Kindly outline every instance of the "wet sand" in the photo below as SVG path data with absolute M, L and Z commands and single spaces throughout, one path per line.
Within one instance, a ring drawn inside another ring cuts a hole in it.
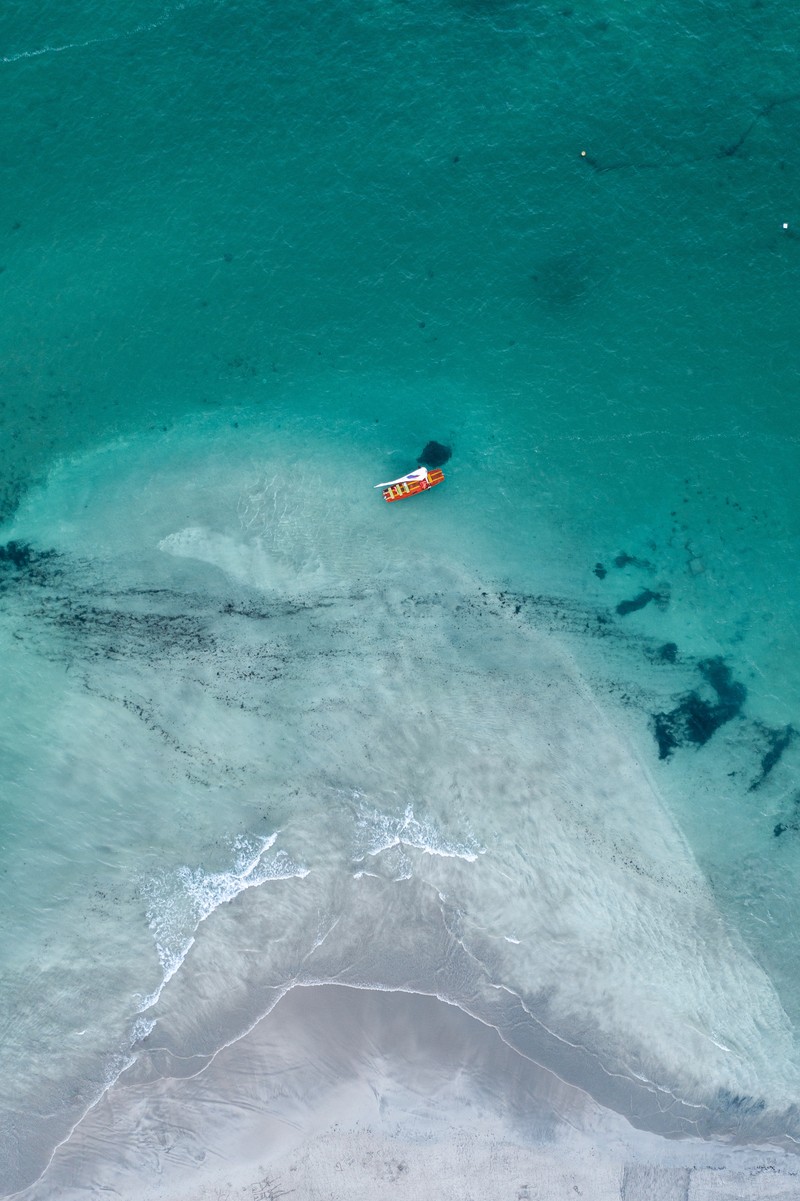
M 129 1201 L 271 1201 L 283 1196 L 371 1201 L 377 1197 L 466 1201 L 470 1198 L 557 1201 L 581 1197 L 599 1201 L 707 1201 L 796 1198 L 800 1192 L 800 1165 L 793 1156 L 771 1148 L 730 1147 L 700 1140 L 671 1140 L 634 1129 L 625 1118 L 599 1106 L 589 1095 L 509 1049 L 494 1031 L 434 997 L 327 986 L 295 988 L 248 1035 L 219 1052 L 203 1070 L 187 1078 L 147 1079 L 146 1057 L 120 1079 L 61 1146 L 38 1184 L 16 1195 L 19 1201 L 71 1200 L 108 1194 Z

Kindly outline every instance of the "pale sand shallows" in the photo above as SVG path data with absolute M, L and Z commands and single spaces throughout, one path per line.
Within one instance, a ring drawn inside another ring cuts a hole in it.
M 493 1030 L 432 997 L 327 986 L 294 988 L 248 1035 L 219 1052 L 204 1070 L 188 1078 L 146 1080 L 143 1062 L 121 1078 L 62 1145 L 39 1183 L 15 1195 L 19 1201 L 76 1201 L 106 1196 L 128 1201 L 275 1201 L 283 1195 L 306 1201 L 434 1198 L 438 1201 L 569 1201 L 581 1197 L 597 1201 L 793 1201 L 800 1196 L 800 1162 L 772 1148 L 729 1147 L 699 1140 L 669 1140 L 633 1129 L 624 1119 L 508 1048 Z

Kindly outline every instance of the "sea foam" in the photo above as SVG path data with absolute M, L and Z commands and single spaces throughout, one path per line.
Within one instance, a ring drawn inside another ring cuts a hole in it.
M 278 836 L 276 832 L 258 841 L 240 836 L 233 844 L 233 863 L 228 871 L 209 872 L 200 867 L 182 866 L 175 871 L 165 872 L 142 882 L 141 890 L 147 904 L 146 914 L 163 970 L 163 978 L 156 991 L 141 999 L 140 1012 L 144 1013 L 156 1004 L 164 988 L 179 969 L 194 944 L 198 927 L 221 906 L 229 903 L 245 890 L 261 886 L 270 881 L 305 877 L 309 870 L 293 862 L 285 852 L 280 850 L 268 858 L 267 853 L 273 847 Z

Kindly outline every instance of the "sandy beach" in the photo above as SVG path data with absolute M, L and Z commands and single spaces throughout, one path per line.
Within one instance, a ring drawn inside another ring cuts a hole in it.
M 248 1035 L 220 1051 L 205 1069 L 187 1078 L 142 1079 L 143 1061 L 118 1081 L 64 1143 L 37 1184 L 15 1195 L 19 1201 L 73 1200 L 108 1195 L 127 1201 L 274 1201 L 289 1194 L 301 1201 L 435 1198 L 439 1201 L 560 1201 L 580 1197 L 598 1201 L 788 1201 L 800 1195 L 800 1166 L 792 1156 L 771 1148 L 736 1147 L 697 1140 L 670 1140 L 642 1131 L 508 1048 L 493 1030 L 432 997 L 326 986 L 293 989 Z

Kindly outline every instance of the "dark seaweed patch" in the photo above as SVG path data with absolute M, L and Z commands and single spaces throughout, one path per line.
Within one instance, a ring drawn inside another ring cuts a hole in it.
M 607 574 L 607 571 L 603 564 L 597 561 L 593 570 L 595 575 L 600 579 L 604 579 Z
M 728 714 L 719 706 L 703 700 L 696 693 L 692 693 L 686 700 L 683 711 L 685 722 L 685 729 L 688 740 L 697 745 L 704 745 L 721 725 L 734 714 Z
M 722 1109 L 751 1115 L 762 1112 L 765 1108 L 765 1101 L 761 1098 L 757 1098 L 744 1094 L 736 1094 L 722 1087 L 717 1094 L 717 1102 Z
M 698 668 L 705 681 L 713 689 L 717 700 L 708 700 L 695 690 L 685 695 L 673 710 L 653 715 L 653 728 L 659 751 L 659 758 L 665 759 L 677 748 L 687 744 L 702 746 L 706 744 L 717 730 L 739 714 L 746 698 L 746 687 L 734 679 L 731 670 L 720 656 L 700 662 Z
M 615 638 L 625 642 L 628 637 L 611 621 L 607 610 L 599 610 L 568 597 L 543 594 L 530 594 L 501 591 L 496 594 L 482 593 L 481 607 L 497 612 L 505 608 L 512 608 L 516 616 L 523 610 L 542 629 L 556 632 Z M 496 606 L 496 610 L 491 609 L 492 604 Z
M 35 554 L 29 544 L 10 541 L 4 546 L 0 547 L 0 562 L 7 563 L 19 569 L 26 568 L 30 563 Z
M 55 552 L 51 550 L 43 551 L 37 550 L 28 543 L 13 540 L 0 547 L 0 565 L 7 565 L 21 571 L 25 571 L 55 557 Z
M 680 744 L 679 733 L 674 720 L 674 714 L 659 713 L 654 715 L 653 721 L 654 727 L 654 734 L 658 747 L 660 759 L 666 759 Z
M 57 557 L 53 550 L 41 551 L 24 542 L 11 541 L 0 547 L 0 592 L 17 580 L 40 585 L 49 581 L 53 574 L 51 561 Z
M 769 775 L 793 740 L 797 732 L 791 724 L 781 729 L 772 729 L 768 727 L 761 727 L 768 740 L 768 749 L 762 757 L 760 773 L 750 786 L 748 791 L 754 791 L 762 785 Z
M 653 601 L 665 602 L 667 598 L 664 594 L 654 592 L 650 589 L 646 589 L 634 598 L 630 600 L 620 602 L 616 607 L 616 612 L 621 616 L 625 616 L 643 608 Z
M 645 570 L 654 570 L 653 564 L 646 560 L 640 559 L 630 555 L 624 551 L 615 557 L 614 564 L 617 568 L 623 568 L 630 565 Z
M 678 662 L 679 654 L 677 644 L 673 642 L 669 642 L 660 644 L 654 642 L 646 641 L 643 646 L 643 650 L 646 657 L 652 662 L 659 664 L 674 664 Z
M 162 588 L 106 589 L 91 577 L 90 564 L 71 562 L 53 550 L 41 551 L 27 543 L 11 542 L 0 548 L 0 591 L 18 593 L 24 619 L 19 635 L 37 646 L 48 659 L 86 662 L 100 658 L 153 658 L 177 652 L 187 654 L 209 649 L 213 642 L 201 617 L 188 611 L 193 606 L 184 593 Z M 36 633 L 47 629 L 58 637 L 42 642 Z
M 800 831 L 800 792 L 795 794 L 793 801 L 793 808 L 791 814 L 787 816 L 785 820 L 779 822 L 774 826 L 773 833 L 774 837 L 779 837 L 784 833 L 788 831 L 794 833 Z
M 430 469 L 441 467 L 452 457 L 452 449 L 448 446 L 432 440 L 426 444 L 417 461 L 421 465 L 423 465 Z
M 252 620 L 264 621 L 279 617 L 290 616 L 314 610 L 321 610 L 333 607 L 335 603 L 334 599 L 324 597 L 320 599 L 289 601 L 280 601 L 267 606 L 228 601 L 221 606 L 220 613 L 225 615 L 245 617 Z
M 731 668 L 718 656 L 707 660 L 701 661 L 698 665 L 700 672 L 716 692 L 721 703 L 726 704 L 735 704 L 737 713 L 746 696 L 745 686 L 734 680 Z
M 721 725 L 731 718 L 722 712 L 719 706 L 702 698 L 697 692 L 693 691 L 686 696 L 675 709 L 669 712 L 655 715 L 654 722 L 660 758 L 666 758 L 675 749 L 688 743 L 698 746 L 705 745 Z
M 54 625 L 77 637 L 72 646 L 80 646 L 84 658 L 147 658 L 155 656 L 209 652 L 215 643 L 201 618 L 186 613 L 154 612 L 139 612 L 116 608 L 67 604 L 47 615 Z

